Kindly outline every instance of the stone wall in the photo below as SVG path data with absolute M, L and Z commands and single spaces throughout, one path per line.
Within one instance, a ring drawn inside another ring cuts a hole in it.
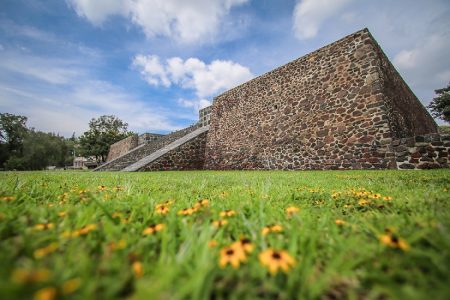
M 146 143 L 148 143 L 156 140 L 164 136 L 165 135 L 160 134 L 150 133 L 145 133 L 140 135 L 139 134 L 138 145 L 140 145 Z
M 120 170 L 134 163 L 142 158 L 151 154 L 157 150 L 162 148 L 167 145 L 191 132 L 198 128 L 200 126 L 197 124 L 186 128 L 179 130 L 163 136 L 157 139 L 141 145 L 119 157 L 108 162 L 97 168 L 96 171 L 113 171 Z
M 201 134 L 197 137 L 175 149 L 169 152 L 163 156 L 151 163 L 146 166 L 138 171 L 150 171 L 173 170 L 196 170 L 203 169 L 205 156 L 205 151 L 207 132 Z
M 206 168 L 211 169 L 355 169 L 388 168 L 392 158 L 387 156 L 392 139 L 414 133 L 436 132 L 436 125 L 426 110 L 417 108 L 420 104 L 392 66 L 381 58 L 382 50 L 366 29 L 349 36 L 230 90 L 215 98 L 211 113 L 211 123 L 206 148 Z M 394 80 L 394 85 L 387 84 L 385 80 Z M 419 123 L 413 120 L 418 117 Z
M 200 126 L 207 126 L 210 124 L 210 120 L 211 106 L 209 106 L 204 108 L 203 108 L 199 110 L 199 119 L 198 124 L 199 122 Z
M 421 135 L 409 138 L 405 138 L 394 140 L 390 146 L 390 150 L 386 155 L 391 158 L 392 163 L 391 167 L 401 169 L 421 169 L 444 168 L 448 168 L 450 161 L 450 135 L 428 134 L 430 135 Z
M 138 146 L 138 136 L 136 135 L 132 135 L 111 145 L 109 151 L 106 162 L 107 161 L 108 162 L 117 158 L 130 151 Z
M 377 73 L 375 75 L 377 84 L 381 85 L 382 96 L 386 107 L 386 115 L 389 121 L 390 129 L 393 138 L 401 138 L 438 132 L 438 127 L 434 120 L 430 117 L 429 113 L 419 100 L 410 89 L 396 70 L 375 40 L 372 38 L 373 47 L 379 61 Z

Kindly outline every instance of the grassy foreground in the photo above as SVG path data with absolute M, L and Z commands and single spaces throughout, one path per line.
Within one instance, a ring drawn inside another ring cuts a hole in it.
M 108 299 L 121 298 L 144 299 L 256 299 L 450 299 L 450 170 L 429 171 L 267 172 L 210 172 L 100 173 L 54 172 L 0 173 L 0 299 Z

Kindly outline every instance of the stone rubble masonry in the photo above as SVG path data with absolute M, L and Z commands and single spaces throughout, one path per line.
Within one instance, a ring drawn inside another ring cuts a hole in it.
M 160 134 L 150 133 L 146 133 L 139 135 L 138 144 L 139 145 L 146 143 L 148 143 L 152 141 L 156 140 L 160 138 L 165 135 Z
M 367 29 L 366 28 L 230 90 L 215 98 L 211 109 L 210 128 L 207 139 L 205 169 L 378 169 L 393 168 L 390 148 L 393 140 L 437 132 L 437 125 L 397 72 Z
M 151 171 L 174 170 L 196 170 L 203 169 L 204 166 L 207 131 L 206 131 L 195 138 L 185 143 L 173 150 L 168 152 L 163 156 L 140 169 L 139 171 Z
M 132 164 L 146 156 L 147 156 L 191 132 L 198 128 L 200 126 L 197 124 L 192 126 L 164 135 L 157 139 L 138 146 L 126 153 L 102 165 L 95 169 L 95 171 L 115 171 L 120 170 Z
M 199 110 L 199 119 L 198 124 L 199 122 L 200 126 L 207 126 L 210 124 L 210 120 L 211 106 L 208 106 Z
M 98 168 L 100 170 L 120 170 L 150 156 L 175 141 L 182 141 L 190 133 L 209 124 L 209 130 L 171 150 L 142 167 L 138 171 L 212 169 L 413 169 L 448 168 L 450 161 L 450 135 L 438 134 L 435 122 L 395 69 L 367 29 L 355 33 L 241 85 L 216 97 L 212 106 L 199 110 L 199 122 L 195 125 L 138 146 Z M 131 148 L 134 142 L 123 140 L 111 149 L 119 153 Z
M 440 134 L 430 134 L 426 135 L 419 135 L 414 137 L 397 139 L 392 142 L 386 155 L 391 158 L 391 168 L 406 169 L 423 169 L 448 168 L 450 161 L 450 135 Z
M 133 149 L 137 147 L 138 145 L 138 135 L 135 134 L 119 141 L 111 145 L 109 151 L 106 162 L 107 161 L 108 162 L 119 157 Z

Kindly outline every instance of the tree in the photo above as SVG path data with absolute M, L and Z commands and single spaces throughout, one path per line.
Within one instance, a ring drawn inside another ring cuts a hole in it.
M 13 155 L 21 155 L 23 151 L 23 140 L 28 130 L 26 126 L 27 117 L 23 116 L 15 115 L 8 113 L 0 113 L 0 167 L 2 167 L 7 160 Z
M 53 166 L 64 167 L 66 156 L 68 152 L 67 146 L 64 138 L 58 135 L 33 130 L 29 130 L 23 140 L 23 151 L 20 155 L 18 154 L 13 155 L 6 161 L 5 165 L 6 169 L 25 170 L 41 170 L 48 166 Z
M 9 151 L 20 151 L 21 149 L 23 138 L 27 131 L 26 125 L 27 117 L 23 116 L 15 115 L 8 113 L 0 113 L 0 142 L 8 144 Z
M 428 107 L 431 111 L 431 113 L 435 118 L 439 118 L 445 121 L 450 123 L 450 82 L 446 88 L 444 88 L 435 90 L 437 97 L 434 98 L 428 106 Z
M 128 124 L 124 122 L 115 116 L 111 115 L 103 115 L 96 119 L 94 117 L 89 123 L 89 130 L 85 132 L 80 136 L 79 141 L 81 148 L 81 154 L 84 156 L 95 156 L 98 162 L 104 162 L 106 159 L 110 145 L 134 133 L 127 131 Z

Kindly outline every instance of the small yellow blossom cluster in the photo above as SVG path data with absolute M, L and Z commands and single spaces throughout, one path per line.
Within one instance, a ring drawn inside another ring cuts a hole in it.
M 265 226 L 261 231 L 262 235 L 266 235 L 270 233 L 279 233 L 283 231 L 283 227 L 281 225 L 277 224 L 273 224 L 271 225 Z
M 409 251 L 409 245 L 405 240 L 401 238 L 396 234 L 394 229 L 390 228 L 386 228 L 384 234 L 380 235 L 379 239 L 382 244 L 388 247 L 405 251 Z
M 54 228 L 55 225 L 52 223 L 44 223 L 40 224 L 36 224 L 33 228 L 38 231 L 42 231 Z
M 115 212 L 111 215 L 113 219 L 118 220 L 116 221 L 122 223 L 120 224 L 125 224 L 129 222 L 129 217 L 124 217 L 123 213 L 119 212 Z
M 183 216 L 189 216 L 200 210 L 204 208 L 209 207 L 209 200 L 207 199 L 200 199 L 202 200 L 198 200 L 192 207 L 181 209 L 183 210 L 179 210 L 177 214 Z
M 16 199 L 15 196 L 1 196 L 0 199 L 1 201 L 8 202 L 12 201 Z
M 51 272 L 47 269 L 39 268 L 41 269 L 32 270 L 21 268 L 17 268 L 19 269 L 16 269 L 12 272 L 11 279 L 14 283 L 19 284 L 29 284 L 43 282 L 47 281 L 50 277 L 51 276 Z
M 73 238 L 81 236 L 86 235 L 91 232 L 97 229 L 97 225 L 95 224 L 88 224 L 79 229 L 74 231 L 66 231 L 63 233 L 63 237 L 68 238 Z
M 155 212 L 158 214 L 165 215 L 169 212 L 171 205 L 175 202 L 172 200 L 168 200 L 164 202 L 156 205 L 155 210 Z
M 111 242 L 106 246 L 108 246 L 108 250 L 113 251 L 118 250 L 125 249 L 126 245 L 126 241 L 122 239 L 116 242 Z
M 239 264 L 246 262 L 247 258 L 247 254 L 250 254 L 253 250 L 253 245 L 249 239 L 245 238 L 241 238 L 240 240 L 233 243 L 232 244 L 221 249 L 220 253 L 219 266 L 223 268 L 224 267 L 229 264 L 236 269 L 241 265 Z
M 152 235 L 164 229 L 165 225 L 161 223 L 157 224 L 152 224 L 148 226 L 148 227 L 144 229 L 143 234 L 144 235 Z
M 220 253 L 219 266 L 222 268 L 230 264 L 235 269 L 239 268 L 239 266 L 247 261 L 247 256 L 254 251 L 254 247 L 250 240 L 246 238 L 242 238 L 238 241 L 233 243 L 232 244 L 221 249 Z M 262 266 L 268 269 L 271 274 L 275 275 L 280 269 L 286 273 L 295 265 L 295 261 L 286 251 L 269 248 L 259 254 L 258 258 Z
M 37 300 L 52 300 L 60 297 L 61 296 L 66 296 L 71 294 L 75 292 L 79 288 L 81 284 L 81 280 L 79 278 L 75 278 L 66 281 L 63 283 L 60 289 L 58 289 L 55 287 L 46 287 L 42 288 L 35 293 L 34 295 L 34 299 Z
M 295 206 L 291 206 L 289 207 L 285 209 L 287 210 L 285 210 L 289 218 L 290 217 L 291 217 L 299 212 L 300 212 L 300 208 L 299 208 Z
M 379 193 L 374 193 L 370 191 L 365 190 L 363 187 L 359 189 L 351 189 L 344 192 L 333 192 L 331 196 L 334 200 L 346 202 L 343 208 L 360 207 L 383 208 L 386 203 L 390 202 L 393 198 L 390 196 L 383 196 Z M 347 201 L 350 200 L 350 202 Z
M 286 273 L 296 264 L 295 260 L 285 251 L 281 250 L 277 250 L 269 248 L 259 254 L 259 260 L 262 265 L 267 268 L 272 275 L 276 274 L 280 269 Z
M 34 251 L 34 257 L 38 259 L 39 259 L 51 253 L 52 253 L 58 249 L 58 243 L 52 242 L 54 243 L 50 243 L 48 246 L 41 248 L 40 248 Z
M 224 226 L 228 224 L 229 222 L 227 219 L 227 218 L 232 217 L 236 215 L 236 211 L 234 210 L 224 210 L 219 213 L 219 215 L 221 219 L 212 221 L 212 225 L 217 228 L 223 227 Z

